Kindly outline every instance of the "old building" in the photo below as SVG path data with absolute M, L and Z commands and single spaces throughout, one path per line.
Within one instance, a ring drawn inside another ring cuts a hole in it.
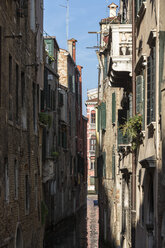
M 96 168 L 95 164 L 96 157 L 95 159 L 96 145 L 96 107 L 98 99 L 97 100 L 98 93 L 98 89 L 92 89 L 87 91 L 87 97 L 86 106 L 88 122 L 87 125 L 87 161 L 88 167 L 87 165 L 88 171 L 88 192 L 95 191 L 95 184 Z
M 0 247 L 23 247 L 27 248 L 36 247 L 42 247 L 43 233 L 42 217 L 41 215 L 42 189 L 41 166 L 39 152 L 39 133 L 38 120 L 40 89 L 43 85 L 43 53 L 42 49 L 43 45 L 43 28 L 42 24 L 43 14 L 43 10 L 42 1 L 38 0 L 32 1 L 19 1 L 1 1 L 0 4 L 0 124 L 0 159 L 1 163 L 0 170 L 0 238 Z
M 113 3 L 108 6 L 110 10 L 109 17 L 101 20 L 100 25 L 100 48 L 97 53 L 99 64 L 98 106 L 97 109 L 97 147 L 96 151 L 97 161 L 97 173 L 99 185 L 98 188 L 99 204 L 100 226 L 100 238 L 101 242 L 118 247 L 131 247 L 131 185 L 132 155 L 130 152 L 130 142 L 128 138 L 122 134 L 121 126 L 132 116 L 132 88 L 131 83 L 132 61 L 132 26 L 130 22 L 129 15 L 126 10 L 126 6 L 124 7 L 125 15 L 122 15 L 122 7 L 119 13 L 117 15 L 117 5 Z
M 136 228 L 135 243 L 136 247 L 164 247 L 164 218 L 165 212 L 164 205 L 165 201 L 164 196 L 164 128 L 164 111 L 163 109 L 164 99 L 164 39 L 165 23 L 163 13 L 165 6 L 164 1 L 156 1 L 152 2 L 148 0 L 144 2 L 136 2 L 135 15 L 136 22 L 134 23 L 136 39 L 134 40 L 135 48 L 134 53 L 136 58 L 134 67 L 135 69 L 134 81 L 136 86 L 136 112 L 141 114 L 143 123 L 142 127 L 143 139 L 142 143 L 137 151 L 135 155 L 137 161 L 135 174 L 136 178 L 135 184 L 136 204 Z
M 43 189 L 43 197 L 46 205 L 48 209 L 48 214 L 46 226 L 47 228 L 51 226 L 55 223 L 57 218 L 56 207 L 57 202 L 56 200 L 57 188 L 57 184 L 58 172 L 57 174 L 59 160 L 58 159 L 59 155 L 58 148 L 58 108 L 59 110 L 58 101 L 58 90 L 59 84 L 58 67 L 57 69 L 58 63 L 58 54 L 59 48 L 55 37 L 44 37 L 45 46 L 46 52 L 44 72 L 44 87 L 41 93 L 41 112 L 39 113 L 39 117 L 40 125 L 42 129 L 42 167 Z
M 58 219 L 64 218 L 73 214 L 82 206 L 86 203 L 86 175 L 87 171 L 86 166 L 86 142 L 85 137 L 83 131 L 86 132 L 86 124 L 87 120 L 82 116 L 82 67 L 76 65 L 76 40 L 72 39 L 68 41 L 68 51 L 63 49 L 59 49 L 58 71 L 59 75 L 59 123 L 58 128 L 59 140 L 59 159 L 60 163 L 58 175 L 59 185 L 59 205 L 58 203 L 59 210 Z
M 120 13 L 116 16 L 116 10 L 117 6 L 113 3 L 109 5 L 110 11 L 110 17 L 100 21 L 100 48 L 97 54 L 100 68 L 99 87 L 97 118 L 97 147 L 96 151 L 99 186 L 100 228 L 100 235 L 102 240 L 116 247 L 164 247 L 165 225 L 164 202 L 164 114 L 163 108 L 164 104 L 164 35 L 165 22 L 163 16 L 165 5 L 164 1 L 132 1 L 132 3 L 122 0 L 120 3 Z

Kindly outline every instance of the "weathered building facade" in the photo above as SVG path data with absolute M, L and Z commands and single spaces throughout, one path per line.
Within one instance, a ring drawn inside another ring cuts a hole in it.
M 98 106 L 97 115 L 97 148 L 96 150 L 99 185 L 100 229 L 101 240 L 114 245 L 116 247 L 164 247 L 165 214 L 164 203 L 164 108 L 164 34 L 165 22 L 163 16 L 165 5 L 164 1 L 134 1 L 130 2 L 121 0 L 120 3 L 120 12 L 117 17 L 115 10 L 117 6 L 114 3 L 110 4 L 110 17 L 102 20 L 100 24 L 101 28 L 100 44 L 100 48 L 97 53 L 100 67 Z
M 46 52 L 44 72 L 44 87 L 41 93 L 41 111 L 39 115 L 39 120 L 41 124 L 42 132 L 42 168 L 43 190 L 43 197 L 46 205 L 48 209 L 47 227 L 53 226 L 57 219 L 58 213 L 54 210 L 56 210 L 57 201 L 56 197 L 57 193 L 57 181 L 58 175 L 57 171 L 59 154 L 58 149 L 58 108 L 59 110 L 58 102 L 59 104 L 58 97 L 59 78 L 58 73 L 58 54 L 59 48 L 55 37 L 44 37 L 45 46 Z
M 0 217 L 0 247 L 23 247 L 27 248 L 34 247 L 43 247 L 43 227 L 41 219 L 42 184 L 41 171 L 42 163 L 40 163 L 39 149 L 39 130 L 38 123 L 39 101 L 40 89 L 43 85 L 42 75 L 43 69 L 42 47 L 43 35 L 42 36 L 43 28 L 42 24 L 43 16 L 43 10 L 42 1 L 38 0 L 32 1 L 19 1 L 1 1 L 0 4 L 0 124 L 0 171 Z
M 96 168 L 95 164 L 96 158 L 95 159 L 96 147 L 96 107 L 98 100 L 97 98 L 98 94 L 98 89 L 92 89 L 87 91 L 87 94 L 86 109 L 88 121 L 87 126 L 87 150 L 88 176 L 88 192 L 93 191 L 95 191 L 95 184 Z
M 142 127 L 143 137 L 143 142 L 136 153 L 136 206 L 136 239 L 135 241 L 136 247 L 142 246 L 147 247 L 164 247 L 164 194 L 164 154 L 163 150 L 164 138 L 164 113 L 163 115 L 164 88 L 163 84 L 164 80 L 163 76 L 164 66 L 164 31 L 165 23 L 162 10 L 163 11 L 165 7 L 165 3 L 162 1 L 147 1 L 143 2 L 136 2 L 135 16 L 136 52 L 135 74 L 136 84 L 136 112 L 142 114 L 143 123 Z
M 69 51 L 60 48 L 59 57 L 58 69 L 59 73 L 59 102 L 62 98 L 62 103 L 60 107 L 59 114 L 59 142 L 61 142 L 59 146 L 61 146 L 59 156 L 59 160 L 62 161 L 59 169 L 62 170 L 61 175 L 62 175 L 63 185 L 62 190 L 64 190 L 63 196 L 64 216 L 69 216 L 75 213 L 79 208 L 85 204 L 86 200 L 86 176 L 87 172 L 86 161 L 86 134 L 85 137 L 83 131 L 87 132 L 86 131 L 86 124 L 87 120 L 82 116 L 82 67 L 76 65 L 76 40 L 72 39 L 68 41 L 68 47 Z
M 122 134 L 121 127 L 132 115 L 132 88 L 131 83 L 132 61 L 132 26 L 127 15 L 123 16 L 116 13 L 118 6 L 113 3 L 108 6 L 110 10 L 110 17 L 101 20 L 100 25 L 100 48 L 97 53 L 99 64 L 99 71 L 98 99 L 97 122 L 97 173 L 99 185 L 98 187 L 99 203 L 100 225 L 100 241 L 115 247 L 131 247 L 131 172 L 132 156 L 130 152 L 130 142 L 128 138 Z

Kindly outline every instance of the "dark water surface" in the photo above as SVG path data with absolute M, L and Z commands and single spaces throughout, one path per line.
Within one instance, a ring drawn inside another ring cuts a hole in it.
M 98 248 L 99 231 L 98 216 L 99 216 L 98 211 L 98 206 L 94 206 L 94 205 L 93 201 L 97 199 L 97 195 L 88 195 L 87 200 L 87 207 L 85 207 L 78 212 L 77 216 L 73 219 L 68 220 L 59 230 L 55 232 L 50 234 L 48 238 L 46 243 L 45 248 Z

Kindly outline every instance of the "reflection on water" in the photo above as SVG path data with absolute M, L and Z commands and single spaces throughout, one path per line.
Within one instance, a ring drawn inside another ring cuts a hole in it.
M 93 195 L 89 195 L 87 199 L 87 208 L 81 209 L 75 218 L 71 220 L 68 220 L 59 230 L 55 232 L 50 234 L 46 242 L 45 247 L 48 248 L 98 248 L 99 229 L 98 222 L 98 206 L 94 206 L 93 200 L 97 200 L 97 196 Z

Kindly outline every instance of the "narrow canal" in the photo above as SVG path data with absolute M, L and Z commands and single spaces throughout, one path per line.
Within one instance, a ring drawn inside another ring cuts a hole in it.
M 88 195 L 87 200 L 87 206 L 80 210 L 76 217 L 72 220 L 68 220 L 62 228 L 56 232 L 52 234 L 51 235 L 45 247 L 48 248 L 97 248 L 100 246 L 98 245 L 99 239 L 99 226 L 98 222 L 99 214 L 98 206 L 94 205 L 94 200 L 98 200 L 96 195 Z

